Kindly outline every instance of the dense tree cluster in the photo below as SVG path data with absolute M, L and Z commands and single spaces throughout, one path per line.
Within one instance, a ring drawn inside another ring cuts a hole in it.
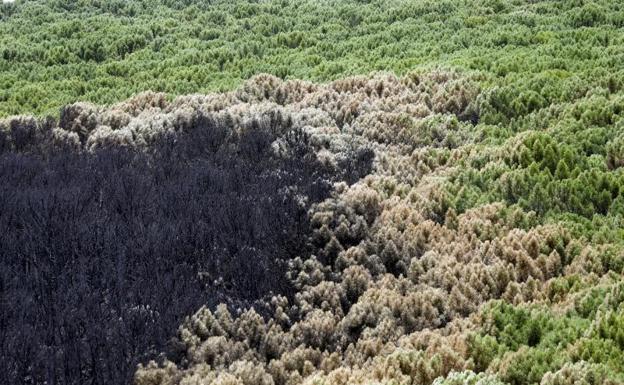
M 624 119 L 623 46 L 624 7 L 618 1 L 380 0 L 91 1 L 19 0 L 0 6 L 0 326 L 0 371 L 16 384 L 255 385 L 354 385 L 362 384 L 457 385 L 624 385 Z
M 607 129 L 611 121 L 576 113 L 588 98 L 540 113 L 543 130 L 516 129 L 505 138 L 482 139 L 490 126 L 479 122 L 483 91 L 474 75 L 442 70 L 414 72 L 401 77 L 386 74 L 348 78 L 325 84 L 285 80 L 262 74 L 229 93 L 181 96 L 171 101 L 160 93 L 144 93 L 109 107 L 80 103 L 63 107 L 58 120 L 16 117 L 0 122 L 5 175 L 3 252 L 10 256 L 3 282 L 6 300 L 4 349 L 6 372 L 29 381 L 91 382 L 123 380 L 139 362 L 133 381 L 138 385 L 219 384 L 362 384 L 370 382 L 424 384 L 522 384 L 621 383 L 620 291 L 624 257 L 620 241 L 579 236 L 578 226 L 600 226 L 621 217 L 612 207 L 593 213 L 591 222 L 567 202 L 535 201 L 550 209 L 542 211 L 530 205 L 531 190 L 508 186 L 508 179 L 541 175 L 554 184 L 581 177 L 601 188 L 579 190 L 581 204 L 593 204 L 593 191 L 607 191 L 614 200 L 620 199 L 620 168 L 611 160 L 621 136 Z M 598 126 L 592 132 L 568 128 L 584 116 Z M 30 349 L 16 355 L 14 347 L 26 341 Z M 160 277 L 157 292 L 144 277 Z M 483 189 L 475 200 L 463 190 Z M 106 325 L 107 334 L 93 333 Z M 539 120 L 529 114 L 526 123 Z
M 459 212 L 475 205 L 490 202 L 505 201 L 509 204 L 517 204 L 526 210 L 534 211 L 545 220 L 565 220 L 578 236 L 586 236 L 597 242 L 613 242 L 623 239 L 624 217 L 624 170 L 621 166 L 621 153 L 624 149 L 622 139 L 624 119 L 620 116 L 624 108 L 622 91 L 611 91 L 598 85 L 593 89 L 578 95 L 576 100 L 569 103 L 556 104 L 517 120 L 512 126 L 516 134 L 511 134 L 491 151 L 473 152 L 451 178 L 447 192 L 448 204 Z
M 573 97 L 590 83 L 600 82 L 612 88 L 620 88 L 624 68 L 621 64 L 624 12 L 619 2 L 607 0 L 576 1 L 420 0 L 325 0 L 234 0 L 189 1 L 185 0 L 17 0 L 10 4 L 0 4 L 0 116 L 24 113 L 55 114 L 61 106 L 79 101 L 112 104 L 148 89 L 177 95 L 231 90 L 254 75 L 268 73 L 282 78 L 324 81 L 381 70 L 404 74 L 419 66 L 454 65 L 480 72 L 483 85 L 493 86 L 483 97 L 485 122 L 507 121 Z
M 220 308 L 205 307 L 184 322 L 177 333 L 181 354 L 159 364 L 151 363 L 137 370 L 136 384 L 346 384 L 382 383 L 437 384 L 489 383 L 493 384 L 620 383 L 623 371 L 617 355 L 601 354 L 600 349 L 617 349 L 619 338 L 614 332 L 582 333 L 594 322 L 608 322 L 604 330 L 616 330 L 619 299 L 612 300 L 613 308 L 589 309 L 604 302 L 592 288 L 603 287 L 602 295 L 619 293 L 619 277 L 624 271 L 624 252 L 618 242 L 589 240 L 575 235 L 577 228 L 566 222 L 551 222 L 547 210 L 539 210 L 507 197 L 485 199 L 490 188 L 492 194 L 505 192 L 494 187 L 506 180 L 501 174 L 536 169 L 557 181 L 586 173 L 606 172 L 606 190 L 612 188 L 613 169 L 576 149 L 578 140 L 556 141 L 545 131 L 520 130 L 503 143 L 487 147 L 475 144 L 481 127 L 465 117 L 479 113 L 480 90 L 475 80 L 452 72 L 436 71 L 429 73 L 413 73 L 399 79 L 393 77 L 349 78 L 322 86 L 267 77 L 254 78 L 235 93 L 236 98 L 294 113 L 293 121 L 304 126 L 322 157 L 335 158 L 348 134 L 377 153 L 374 171 L 353 185 L 337 184 L 331 196 L 311 208 L 313 254 L 307 259 L 295 259 L 289 265 L 288 276 L 297 291 L 293 299 L 277 295 L 264 305 L 271 315 L 267 320 L 252 309 L 237 315 Z M 471 188 L 474 183 L 483 189 L 481 200 L 461 202 L 462 193 L 452 189 Z M 497 167 L 504 168 L 489 184 L 476 184 Z M 465 100 L 462 103 L 429 104 L 441 90 L 446 95 L 438 100 Z M 563 178 L 560 163 L 567 160 L 581 171 L 569 171 Z M 584 188 L 580 202 L 591 203 L 591 189 Z M 562 207 L 551 203 L 550 208 L 574 214 L 564 200 Z M 573 300 L 582 293 L 590 303 L 578 307 Z M 615 214 L 608 211 L 595 213 L 595 217 L 606 221 Z M 509 190 L 524 199 L 531 193 L 514 187 Z M 431 121 L 436 132 L 422 130 Z M 558 306 L 567 314 L 552 316 Z M 194 96 L 192 100 L 202 106 L 202 97 Z M 502 331 L 515 333 L 515 337 L 501 335 Z M 607 143 L 615 135 L 604 133 Z
M 261 116 L 243 125 L 198 111 L 188 115 L 158 112 L 159 95 L 143 95 L 98 119 L 88 105 L 70 105 L 62 110 L 58 128 L 53 121 L 19 117 L 0 124 L 0 218 L 2 262 L 0 268 L 0 370 L 5 383 L 120 384 L 129 382 L 137 364 L 169 348 L 165 345 L 183 318 L 205 304 L 227 303 L 231 308 L 248 307 L 263 296 L 277 294 L 292 295 L 292 286 L 284 273 L 289 259 L 307 256 L 308 206 L 327 197 L 334 181 L 357 179 L 370 168 L 371 154 L 365 149 L 344 153 L 340 165 L 323 164 L 317 159 L 306 132 L 294 127 L 289 119 Z M 131 114 L 143 117 L 128 122 L 123 119 Z

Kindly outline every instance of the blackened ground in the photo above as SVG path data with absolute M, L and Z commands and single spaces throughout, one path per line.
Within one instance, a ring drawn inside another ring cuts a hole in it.
M 359 150 L 337 170 L 322 167 L 309 148 L 306 135 L 292 129 L 285 137 L 286 155 L 276 156 L 270 147 L 275 131 L 259 127 L 243 135 L 232 135 L 228 128 L 203 118 L 184 134 L 164 138 L 147 150 L 111 148 L 88 153 L 38 146 L 0 153 L 0 369 L 7 384 L 128 384 L 137 363 L 146 361 L 163 349 L 184 316 L 191 314 L 200 306 L 224 301 L 232 305 L 247 305 L 270 292 L 289 294 L 291 289 L 283 274 L 287 259 L 305 254 L 309 229 L 307 211 L 309 204 L 327 197 L 332 180 L 356 180 L 369 171 L 373 153 Z M 300 204 L 300 196 L 308 196 L 307 205 Z

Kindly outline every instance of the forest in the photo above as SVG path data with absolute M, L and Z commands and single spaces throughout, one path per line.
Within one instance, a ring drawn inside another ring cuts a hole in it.
M 0 4 L 0 378 L 9 385 L 621 385 L 624 379 L 624 2 L 601 0 L 441 0 L 19 0 Z

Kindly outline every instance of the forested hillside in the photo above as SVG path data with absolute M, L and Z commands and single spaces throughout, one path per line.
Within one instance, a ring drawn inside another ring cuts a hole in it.
M 436 1 L 415 0 L 113 1 L 18 0 L 0 6 L 0 371 L 7 384 L 265 385 L 614 385 L 624 383 L 624 1 L 488 0 Z
M 180 0 L 19 0 L 0 7 L 0 116 L 25 113 L 56 115 L 62 105 L 79 101 L 107 104 L 123 100 L 139 92 L 149 90 L 176 95 L 231 90 L 258 73 L 268 73 L 282 78 L 327 81 L 377 71 L 391 71 L 401 76 L 416 67 L 455 66 L 480 72 L 483 84 L 502 87 L 496 94 L 500 114 L 508 119 L 574 97 L 577 81 L 607 86 L 620 78 L 624 16 L 621 1 L 599 0 L 595 1 L 427 0 L 304 0 L 300 1 Z

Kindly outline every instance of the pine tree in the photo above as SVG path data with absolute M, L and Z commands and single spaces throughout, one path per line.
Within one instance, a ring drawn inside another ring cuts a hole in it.
M 542 169 L 548 169 L 553 175 L 557 167 L 557 157 L 556 152 L 552 144 L 550 144 L 545 147 L 543 161 L 542 159 L 541 165 Z
M 555 173 L 555 178 L 556 178 L 560 180 L 569 178 L 570 174 L 570 172 L 567 163 L 562 159 L 558 161 L 557 167 Z

